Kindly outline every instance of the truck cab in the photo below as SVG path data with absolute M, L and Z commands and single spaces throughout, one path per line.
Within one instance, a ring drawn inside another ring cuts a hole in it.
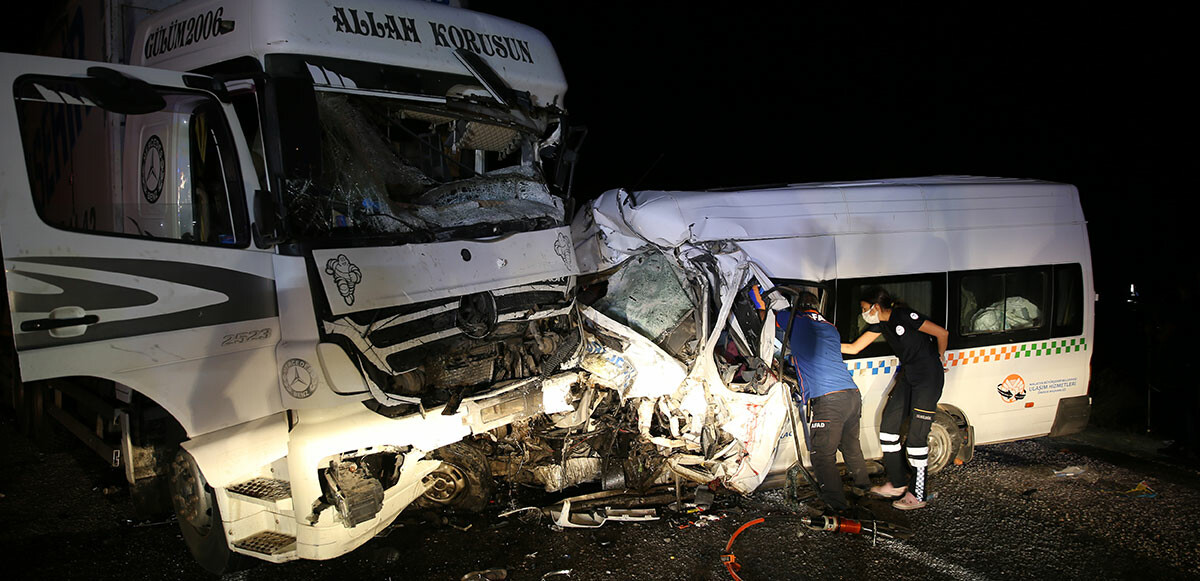
M 491 481 L 477 454 L 457 442 L 543 412 L 542 389 L 565 393 L 577 381 L 583 338 L 575 300 L 576 265 L 569 230 L 571 172 L 582 132 L 565 124 L 565 78 L 547 38 L 532 28 L 482 14 L 425 2 L 364 2 L 353 6 L 268 0 L 251 2 L 195 1 L 171 6 L 145 19 L 134 34 L 133 67 L 6 55 L 2 79 L 16 95 L 0 114 L 7 150 L 25 153 L 7 160 L 0 224 L 12 332 L 22 380 L 58 400 L 65 391 L 116 396 L 117 444 L 89 441 L 97 451 L 124 450 L 129 482 L 163 481 L 190 549 L 204 567 L 220 572 L 237 553 L 275 562 L 338 557 L 370 539 L 414 501 L 433 506 L 478 506 Z M 158 410 L 179 431 L 173 446 L 151 441 L 136 428 L 142 408 Z

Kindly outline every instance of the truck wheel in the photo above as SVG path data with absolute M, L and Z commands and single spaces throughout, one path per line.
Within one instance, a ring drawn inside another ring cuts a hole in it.
M 442 465 L 427 476 L 424 481 L 429 487 L 423 496 L 418 499 L 417 504 L 429 508 L 452 508 L 465 511 L 477 512 L 483 509 L 492 496 L 494 486 L 487 458 L 479 449 L 462 442 L 458 442 L 439 449 L 431 453 L 434 458 L 442 460 Z
M 218 506 L 213 489 L 208 485 L 193 458 L 186 450 L 179 449 L 169 471 L 169 483 L 171 498 L 184 540 L 195 559 L 205 570 L 218 575 L 235 570 L 246 563 L 243 557 L 232 552 L 226 539 Z
M 964 442 L 964 437 L 962 431 L 951 416 L 942 411 L 938 411 L 935 415 L 931 425 L 928 440 L 929 453 L 928 460 L 928 472 L 933 475 L 952 463 Z

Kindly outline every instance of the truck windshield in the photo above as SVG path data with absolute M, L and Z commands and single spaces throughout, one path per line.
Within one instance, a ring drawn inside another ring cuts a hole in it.
M 381 236 L 433 240 L 469 235 L 489 235 L 541 229 L 564 223 L 564 201 L 551 192 L 532 158 L 535 136 L 506 125 L 423 104 L 382 96 L 317 91 L 316 100 L 321 146 L 321 172 L 312 178 L 284 180 L 289 223 L 294 233 L 306 238 Z

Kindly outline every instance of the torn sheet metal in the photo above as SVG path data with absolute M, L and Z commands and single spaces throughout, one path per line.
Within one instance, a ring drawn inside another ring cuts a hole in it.
M 730 391 L 722 395 L 731 417 L 721 425 L 721 429 L 735 437 L 740 446 L 738 453 L 724 463 L 724 483 L 728 488 L 744 494 L 754 491 L 766 478 L 774 461 L 776 448 L 787 419 L 787 391 L 783 383 L 776 383 L 765 396 Z
M 579 373 L 565 373 L 542 381 L 542 395 L 543 413 L 550 414 L 573 412 L 576 408 L 573 403 L 574 399 L 571 395 L 571 387 L 579 381 Z
M 545 509 L 556 525 L 563 528 L 597 528 L 610 521 L 619 522 L 645 522 L 654 521 L 659 519 L 657 510 L 652 508 L 618 508 L 606 507 L 601 509 L 572 511 L 571 499 L 565 499 L 560 507 Z
M 585 342 L 585 354 L 582 367 L 593 374 L 593 378 L 599 383 L 618 391 L 623 399 L 647 397 L 656 398 L 676 390 L 688 374 L 685 367 L 648 340 L 593 308 L 580 306 L 584 318 L 608 332 L 618 336 L 629 346 L 622 352 L 618 352 L 591 336 Z
M 810 184 L 772 190 L 754 190 L 731 192 L 628 191 L 619 189 L 605 192 L 575 217 L 571 228 L 582 273 L 600 272 L 620 264 L 631 257 L 652 248 L 671 250 L 737 241 L 772 277 L 808 280 L 826 280 L 838 277 L 832 237 L 818 235 L 848 232 L 849 209 L 839 188 L 832 184 Z
M 630 399 L 636 399 L 638 430 L 642 439 L 656 445 L 671 473 L 702 484 L 718 480 L 733 492 L 750 493 L 763 483 L 771 471 L 787 419 L 788 387 L 768 372 L 753 379 L 754 389 L 727 383 L 735 378 L 714 359 L 716 345 L 726 343 L 721 334 L 732 326 L 750 361 L 762 354 L 769 360 L 775 353 L 770 335 L 753 328 L 755 341 L 749 341 L 747 332 L 731 322 L 731 309 L 742 288 L 752 281 L 770 285 L 767 274 L 734 239 L 714 240 L 714 231 L 680 219 L 684 214 L 670 196 L 652 196 L 638 204 L 626 191 L 615 191 L 603 195 L 573 225 L 581 270 L 618 268 L 609 279 L 608 292 L 621 295 L 595 305 L 611 310 L 630 287 L 666 286 L 666 282 L 687 285 L 700 314 L 701 325 L 696 334 L 698 356 L 686 367 L 642 336 L 655 330 L 635 330 L 593 309 L 584 308 L 585 318 L 627 342 L 620 350 L 595 341 L 610 363 L 604 370 L 612 385 Z M 671 381 L 644 381 L 647 373 L 661 374 L 669 368 Z M 625 375 L 618 375 L 612 361 L 620 361 L 633 369 L 619 368 Z M 732 238 L 748 236 L 745 232 L 728 231 Z M 655 268 L 644 268 L 655 260 L 666 264 Z M 643 383 L 653 389 L 637 390 Z M 646 280 L 656 276 L 666 280 Z

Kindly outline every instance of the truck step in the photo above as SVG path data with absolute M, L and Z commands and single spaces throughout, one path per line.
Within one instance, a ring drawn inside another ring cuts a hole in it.
M 237 548 L 266 555 L 278 555 L 296 550 L 296 537 L 272 531 L 263 531 L 237 541 L 233 544 Z
M 232 486 L 226 489 L 231 493 L 272 502 L 290 498 L 290 483 L 286 481 L 260 477 Z

